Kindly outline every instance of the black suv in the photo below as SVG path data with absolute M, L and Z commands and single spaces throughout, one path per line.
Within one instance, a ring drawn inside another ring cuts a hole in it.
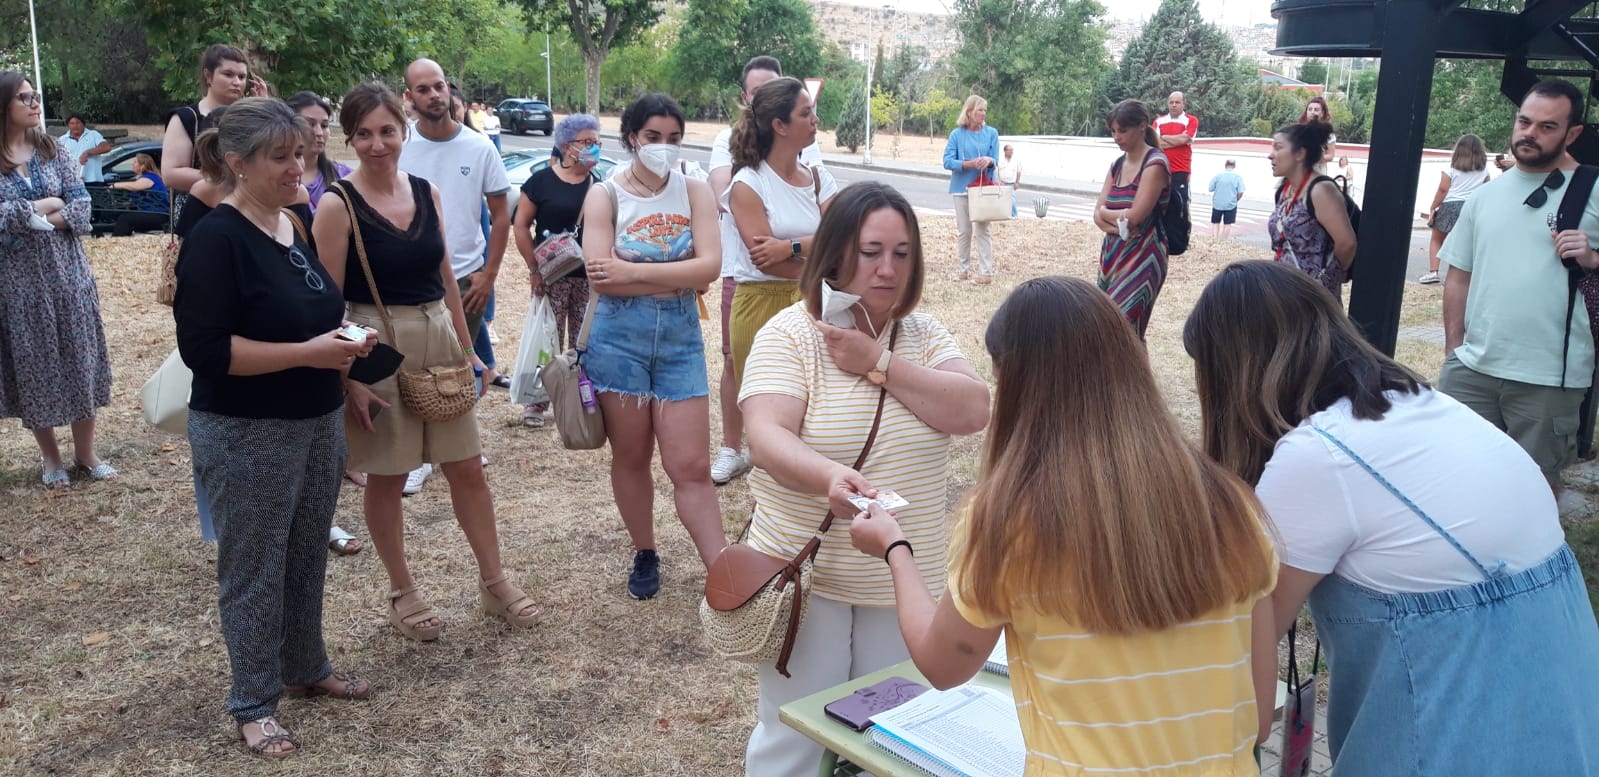
M 542 101 L 524 98 L 513 98 L 502 101 L 495 109 L 495 113 L 501 124 L 502 130 L 515 134 L 526 134 L 531 131 L 538 131 L 547 136 L 552 135 L 554 124 L 553 113 L 550 107 Z

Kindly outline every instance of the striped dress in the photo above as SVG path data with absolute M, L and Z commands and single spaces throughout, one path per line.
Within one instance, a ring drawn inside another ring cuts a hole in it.
M 1169 187 L 1162 190 L 1157 208 L 1153 209 L 1142 225 L 1129 225 L 1130 238 L 1124 241 L 1117 235 L 1106 235 L 1102 243 L 1099 285 L 1122 310 L 1142 338 L 1147 327 L 1156 298 L 1167 274 L 1167 249 L 1166 242 L 1158 227 L 1159 218 L 1170 197 Z M 1124 186 L 1118 184 L 1125 155 L 1113 164 L 1110 173 L 1111 185 L 1106 195 L 1106 208 L 1113 210 L 1131 209 L 1145 170 L 1156 164 L 1170 169 L 1166 156 L 1158 150 L 1150 149 L 1134 180 Z

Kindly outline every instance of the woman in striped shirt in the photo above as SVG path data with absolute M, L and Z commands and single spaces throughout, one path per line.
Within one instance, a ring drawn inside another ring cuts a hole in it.
M 997 379 L 995 407 L 980 482 L 971 494 L 952 537 L 947 596 L 935 603 L 918 562 L 925 551 L 903 522 L 878 507 L 851 522 L 851 540 L 880 569 L 885 558 L 897 592 L 900 629 L 919 670 L 939 689 L 961 684 L 977 673 L 1004 630 L 1013 691 L 1028 752 L 1026 774 L 1158 773 L 1167 777 L 1257 773 L 1252 749 L 1268 730 L 1277 665 L 1270 599 L 1276 565 L 1259 506 L 1246 484 L 1206 457 L 1184 438 L 1155 384 L 1143 346 L 1114 303 L 1085 280 L 1049 276 L 1021 284 L 995 314 L 985 337 Z
M 756 336 L 742 381 L 740 399 L 756 470 L 749 476 L 755 506 L 746 541 L 755 549 L 791 559 L 814 534 L 828 510 L 841 517 L 855 515 L 849 496 L 875 497 L 880 489 L 893 489 L 910 503 L 899 512 L 907 532 L 922 548 L 918 561 L 929 576 L 943 569 L 950 435 L 979 432 L 988 422 L 988 391 L 946 329 L 927 313 L 915 312 L 926 273 L 917 222 L 909 202 L 891 187 L 869 181 L 848 187 L 831 200 L 820 222 L 799 284 L 805 298 L 772 317 Z M 896 624 L 893 583 L 883 566 L 854 552 L 837 527 L 825 535 L 817 557 L 806 619 L 798 631 L 785 676 L 771 666 L 760 667 L 759 721 L 747 748 L 746 767 L 751 777 L 814 775 L 821 748 L 779 720 L 780 705 L 905 660 L 909 656 Z M 866 444 L 881 399 L 881 422 L 868 456 L 858 470 L 852 467 Z

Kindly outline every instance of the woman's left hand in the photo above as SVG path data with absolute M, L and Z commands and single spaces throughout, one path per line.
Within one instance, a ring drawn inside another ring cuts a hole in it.
M 258 74 L 252 74 L 250 85 L 250 96 L 255 97 L 272 97 L 270 85 Z
M 837 327 L 814 319 L 813 323 L 822 334 L 830 356 L 838 367 L 846 372 L 857 375 L 862 375 L 875 368 L 878 360 L 882 356 L 883 348 L 873 337 L 857 329 Z
M 632 283 L 637 280 L 636 269 L 631 262 L 624 261 L 617 256 L 613 253 L 601 258 L 587 259 L 586 269 L 589 280 L 597 292 L 604 293 L 607 289 Z
M 864 554 L 881 559 L 887 547 L 895 541 L 906 539 L 902 528 L 898 523 L 896 515 L 883 509 L 879 504 L 873 502 L 867 511 L 856 514 L 848 530 L 853 546 Z
M 791 241 L 768 236 L 756 238 L 757 245 L 749 250 L 750 258 L 759 270 L 767 271 L 772 267 L 780 265 L 794 257 Z

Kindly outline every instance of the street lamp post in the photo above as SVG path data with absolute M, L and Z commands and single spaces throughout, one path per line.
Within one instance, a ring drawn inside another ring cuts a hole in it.
M 44 86 L 41 76 L 37 27 L 33 0 L 29 0 L 29 15 L 34 75 L 34 87 L 40 99 L 41 125 L 46 117 L 46 108 L 43 100 Z
M 547 104 L 553 105 L 553 93 L 551 75 L 551 62 L 550 35 L 546 31 L 546 49 L 541 53 L 546 62 L 546 88 L 545 99 Z

